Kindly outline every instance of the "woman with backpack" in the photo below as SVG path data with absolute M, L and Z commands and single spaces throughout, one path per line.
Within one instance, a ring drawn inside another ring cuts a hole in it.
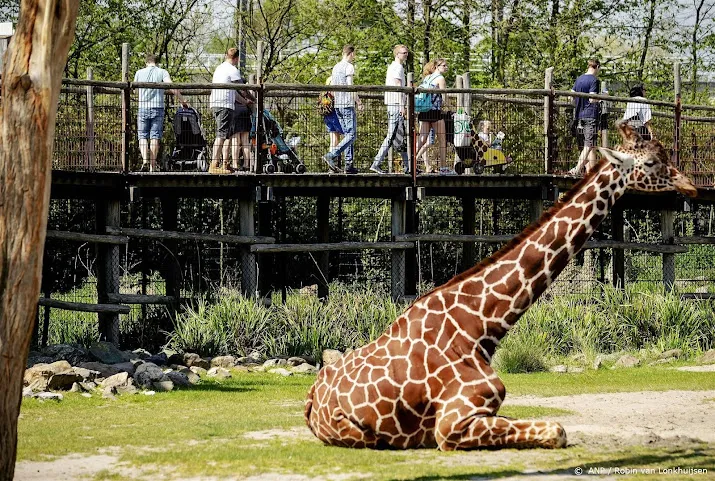
M 425 172 L 429 173 L 436 169 L 429 163 L 426 153 L 429 144 L 428 140 L 430 130 L 434 128 L 439 145 L 439 156 L 440 166 L 446 165 L 446 136 L 445 123 L 441 116 L 442 100 L 442 94 L 431 94 L 432 100 L 431 108 L 427 111 L 418 113 L 420 135 L 417 144 L 417 158 L 422 157 L 425 167 Z M 428 62 L 423 69 L 423 80 L 420 87 L 424 88 L 439 89 L 446 89 L 446 82 L 444 75 L 448 68 L 446 60 L 442 58 L 438 58 Z
M 625 112 L 623 120 L 629 123 L 641 136 L 645 140 L 651 140 L 656 138 L 651 124 L 652 114 L 651 105 L 638 102 L 628 102 L 626 106 Z M 629 94 L 632 98 L 645 100 L 645 88 L 641 83 L 631 88 Z

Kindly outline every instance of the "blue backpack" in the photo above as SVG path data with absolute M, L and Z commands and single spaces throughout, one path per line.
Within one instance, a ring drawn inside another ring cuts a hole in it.
M 426 112 L 432 109 L 433 105 L 433 94 L 424 92 L 422 92 L 415 95 L 415 112 L 419 113 Z M 419 87 L 422 88 L 431 88 L 431 81 L 439 75 L 432 74 L 423 80 Z

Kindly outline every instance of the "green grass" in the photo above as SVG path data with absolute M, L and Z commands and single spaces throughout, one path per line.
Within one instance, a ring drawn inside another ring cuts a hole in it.
M 137 468 L 137 479 L 151 479 L 154 475 L 170 473 L 173 477 L 250 476 L 271 473 L 282 475 L 293 473 L 330 479 L 339 475 L 360 474 L 371 480 L 470 479 L 475 476 L 508 476 L 535 469 L 552 474 L 573 473 L 574 467 L 605 466 L 653 467 L 660 466 L 702 467 L 715 465 L 715 446 L 695 445 L 682 448 L 615 447 L 611 450 L 577 447 L 554 451 L 545 450 L 456 453 L 441 453 L 435 450 L 401 451 L 350 450 L 324 446 L 313 437 L 305 426 L 302 414 L 304 396 L 315 378 L 311 376 L 282 377 L 273 374 L 242 374 L 222 383 L 207 381 L 196 388 L 151 396 L 122 396 L 113 401 L 70 394 L 60 403 L 23 400 L 19 427 L 18 460 L 44 460 L 76 453 L 87 455 L 107 452 L 118 456 L 121 461 Z M 653 368 L 638 368 L 620 371 L 595 371 L 579 374 L 509 374 L 502 377 L 510 394 L 557 395 L 602 392 L 681 389 L 715 389 L 715 377 L 710 373 L 684 372 Z M 512 406 L 500 411 L 503 415 L 525 418 L 569 415 L 570 411 L 541 407 Z M 94 476 L 97 480 L 132 479 L 129 475 L 107 470 Z M 259 439 L 251 433 L 271 431 L 278 436 Z

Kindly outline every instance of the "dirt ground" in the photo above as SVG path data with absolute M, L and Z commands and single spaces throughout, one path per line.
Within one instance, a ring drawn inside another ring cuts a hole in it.
M 539 406 L 566 409 L 575 413 L 570 415 L 553 417 L 566 428 L 570 446 L 603 447 L 614 448 L 633 445 L 667 447 L 679 447 L 696 442 L 715 443 L 715 391 L 677 391 L 645 392 L 589 394 L 553 397 L 521 396 L 508 396 L 505 405 Z M 121 476 L 141 478 L 141 473 L 120 464 L 117 456 L 112 453 L 87 457 L 71 456 L 47 462 L 21 462 L 17 464 L 15 481 L 35 481 L 46 480 L 65 481 L 88 478 L 103 470 Z M 290 477 L 267 474 L 246 481 L 320 481 L 324 480 L 297 475 Z M 496 462 L 508 462 L 514 455 L 509 452 L 489 452 Z M 255 440 L 265 439 L 276 433 L 261 432 L 257 433 L 247 433 L 246 437 Z M 291 437 L 302 438 L 302 433 L 290 432 Z M 198 478 L 184 479 L 179 481 L 198 481 Z M 550 477 L 536 475 L 541 481 Z M 305 429 L 305 436 L 310 438 L 310 433 Z M 558 480 L 565 480 L 565 476 L 558 476 Z M 216 478 L 207 478 L 201 480 L 212 481 Z M 534 473 L 527 476 L 533 480 Z

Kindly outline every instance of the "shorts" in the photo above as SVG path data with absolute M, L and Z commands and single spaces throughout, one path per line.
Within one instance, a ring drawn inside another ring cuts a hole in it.
M 163 127 L 165 112 L 164 108 L 141 108 L 138 110 L 137 121 L 138 126 L 137 129 L 139 139 L 161 139 L 163 136 Z
M 323 117 L 326 128 L 329 133 L 333 133 L 344 134 L 339 119 L 335 110 L 333 112 Z
M 216 138 L 226 139 L 231 136 L 233 125 L 233 110 L 228 108 L 212 108 L 216 122 Z
M 583 128 L 584 147 L 593 147 L 597 145 L 597 123 L 596 119 L 590 118 L 581 118 L 580 122 Z
M 243 107 L 241 108 L 237 108 L 233 113 L 233 125 L 232 134 L 240 133 L 245 132 L 250 132 L 252 127 L 251 120 L 251 111 L 247 108 Z
M 441 110 L 430 110 L 426 112 L 422 112 L 418 113 L 418 120 L 422 122 L 427 122 L 431 123 L 436 122 L 442 119 L 441 114 Z

